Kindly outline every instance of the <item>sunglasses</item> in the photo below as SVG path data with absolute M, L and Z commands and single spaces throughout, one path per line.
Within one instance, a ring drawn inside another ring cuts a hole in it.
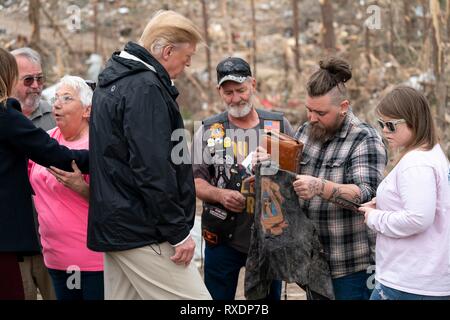
M 36 81 L 38 85 L 43 85 L 44 81 L 45 81 L 45 77 L 42 75 L 38 75 L 40 76 L 26 76 L 22 79 L 23 81 L 24 86 L 29 87 Z
M 393 120 L 384 121 L 380 119 L 377 119 L 377 121 L 382 130 L 386 127 L 387 127 L 388 131 L 392 133 L 396 131 L 396 125 L 400 123 L 404 123 L 407 121 L 403 119 Z

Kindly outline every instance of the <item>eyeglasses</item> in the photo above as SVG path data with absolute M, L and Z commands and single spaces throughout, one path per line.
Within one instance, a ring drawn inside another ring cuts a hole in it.
M 70 103 L 70 102 L 75 100 L 74 98 L 69 95 L 64 95 L 62 96 L 56 96 L 52 98 L 51 99 L 50 101 L 52 106 L 53 105 L 59 100 L 63 105 Z
M 29 75 L 31 76 L 26 76 L 22 78 L 24 86 L 29 87 L 36 81 L 38 85 L 43 85 L 44 81 L 45 81 L 45 77 L 43 75 L 33 76 Z
M 385 128 L 383 127 L 387 127 L 388 131 L 392 133 L 396 131 L 396 125 L 400 123 L 404 123 L 407 121 L 403 119 L 394 120 L 384 121 L 381 119 L 377 119 L 378 123 L 382 130 Z

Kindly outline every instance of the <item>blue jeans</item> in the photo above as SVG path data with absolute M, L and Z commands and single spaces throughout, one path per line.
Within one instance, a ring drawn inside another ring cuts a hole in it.
M 369 300 L 372 292 L 368 287 L 367 282 L 368 278 L 372 275 L 365 271 L 361 271 L 343 277 L 337 278 L 332 280 L 334 289 L 335 297 L 336 300 Z
M 75 275 L 72 271 L 68 273 L 62 270 L 48 269 L 56 294 L 57 300 L 104 300 L 104 280 L 102 271 L 96 272 L 80 271 L 80 287 L 78 288 L 69 289 L 67 282 L 69 279 L 69 284 L 77 284 L 74 280 Z
M 245 267 L 247 256 L 247 254 L 238 251 L 227 245 L 218 245 L 214 247 L 205 246 L 205 283 L 208 290 L 214 300 L 234 300 L 238 283 L 239 274 L 241 267 Z M 272 283 L 269 294 L 265 299 L 272 300 L 280 300 L 281 296 L 281 281 L 275 280 Z
M 369 300 L 450 300 L 450 296 L 433 296 L 419 295 L 405 292 L 385 286 L 377 281 L 375 285 L 375 288 Z

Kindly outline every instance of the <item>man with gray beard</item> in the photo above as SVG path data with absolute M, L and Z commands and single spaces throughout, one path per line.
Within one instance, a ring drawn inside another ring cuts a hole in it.
M 52 115 L 52 108 L 45 100 L 41 99 L 42 92 L 44 85 L 45 78 L 42 69 L 41 57 L 37 52 L 30 48 L 24 47 L 12 51 L 11 53 L 16 59 L 19 72 L 19 79 L 13 91 L 13 97 L 17 99 L 20 102 L 23 114 L 29 118 L 35 125 L 47 131 L 55 127 L 56 123 Z
M 256 109 L 256 81 L 252 76 L 250 67 L 245 60 L 235 57 L 229 57 L 220 62 L 217 67 L 218 92 L 226 108 L 224 112 L 204 120 L 203 124 L 194 137 L 194 163 L 193 167 L 197 197 L 203 201 L 202 226 L 202 233 L 206 242 L 205 255 L 205 283 L 214 300 L 234 300 L 240 269 L 245 266 L 250 242 L 250 232 L 253 221 L 254 207 L 254 198 L 242 195 L 252 193 L 243 181 L 249 175 L 242 163 L 251 151 L 255 151 L 259 143 L 260 132 L 275 130 L 293 136 L 293 129 L 283 114 Z M 281 293 L 281 281 L 273 281 L 270 291 L 266 294 L 268 299 L 279 300 Z
M 42 92 L 45 78 L 42 69 L 41 57 L 36 51 L 30 48 L 25 47 L 14 50 L 10 52 L 15 58 L 18 66 L 19 76 L 17 83 L 12 92 L 12 96 L 20 102 L 22 113 L 34 123 L 38 127 L 48 131 L 56 126 L 56 122 L 52 115 L 52 108 L 47 102 L 41 99 Z M 56 296 L 52 285 L 50 276 L 44 263 L 42 254 L 39 252 L 30 252 L 19 257 L 20 265 L 26 300 L 37 300 L 37 288 L 44 300 L 55 300 Z M 37 219 L 35 209 L 35 221 L 37 227 Z

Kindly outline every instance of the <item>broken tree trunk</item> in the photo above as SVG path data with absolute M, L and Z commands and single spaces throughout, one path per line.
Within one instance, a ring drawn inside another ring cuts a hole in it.
M 413 39 L 413 28 L 412 24 L 411 11 L 412 7 L 410 1 L 411 0 L 403 0 L 403 11 L 405 27 L 406 42 L 408 46 L 410 45 Z
M 209 18 L 207 6 L 207 1 L 205 0 L 201 0 L 202 5 L 203 23 L 204 33 L 204 37 L 206 45 L 205 49 L 206 55 L 207 69 L 208 81 L 207 85 L 208 99 L 208 106 L 211 106 L 213 100 L 212 93 L 213 95 L 212 84 L 212 67 L 210 47 L 211 43 L 208 30 L 209 20 Z
M 94 52 L 97 53 L 98 53 L 98 0 L 94 0 L 93 6 L 94 10 L 94 13 L 93 17 L 94 21 Z
M 252 23 L 252 52 L 253 72 L 253 77 L 256 78 L 257 72 L 257 44 L 256 23 L 256 16 L 255 1 L 251 0 Z
M 394 10 L 395 10 L 393 5 L 392 0 L 389 0 L 389 11 L 388 15 L 389 19 L 389 54 L 393 55 L 394 56 L 395 55 L 394 40 L 395 36 L 394 25 Z
M 437 101 L 437 113 L 438 125 L 444 134 L 445 136 L 447 124 L 445 120 L 446 116 L 446 110 L 448 93 L 447 91 L 445 67 L 445 54 L 444 56 L 445 47 L 442 39 L 441 25 L 440 21 L 441 13 L 440 5 L 438 0 L 430 0 L 430 10 L 432 22 L 432 34 L 433 60 L 434 72 L 436 79 L 435 94 Z
M 30 46 L 34 47 L 39 46 L 41 40 L 40 35 L 40 9 L 41 7 L 40 0 L 29 0 L 29 8 L 28 16 L 32 29 L 30 42 Z
M 294 64 L 296 72 L 296 78 L 298 78 L 300 74 L 301 71 L 300 66 L 300 58 L 299 37 L 299 23 L 298 4 L 299 0 L 292 0 L 293 14 L 293 35 L 295 39 L 295 43 L 294 54 L 295 59 Z
M 224 19 L 225 31 L 227 42 L 227 53 L 230 57 L 233 53 L 233 45 L 231 28 L 230 23 L 230 19 L 228 15 L 227 4 L 227 0 L 221 0 L 221 4 L 222 18 Z
M 333 22 L 334 24 L 334 13 L 332 3 L 330 0 L 319 0 L 321 9 L 322 17 L 322 24 L 323 28 L 322 29 L 323 47 L 328 53 L 336 51 L 336 41 L 334 27 Z

